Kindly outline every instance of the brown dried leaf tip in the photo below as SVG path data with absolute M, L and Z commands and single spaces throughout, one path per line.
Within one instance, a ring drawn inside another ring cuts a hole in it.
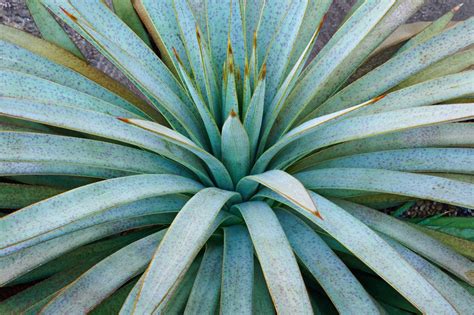
M 460 9 L 464 4 L 465 3 L 461 3 L 459 4 L 452 9 L 451 12 L 455 13 L 459 11 Z
M 227 51 L 229 56 L 231 57 L 233 54 L 233 52 L 230 37 L 228 40 Z
M 373 103 L 377 102 L 385 97 L 387 94 L 383 94 L 381 95 L 376 97 L 372 99 L 370 103 Z
M 262 66 L 262 68 L 260 72 L 259 79 L 259 80 L 263 80 L 266 76 L 267 68 L 266 69 L 266 64 L 265 62 Z
M 234 118 L 237 116 L 237 113 L 232 109 L 231 110 L 230 115 L 233 119 Z
M 258 32 L 254 31 L 253 36 L 253 40 L 252 45 L 254 46 L 252 46 L 255 50 L 257 46 L 257 33 Z
M 325 22 L 327 18 L 327 13 L 325 14 L 324 15 L 317 29 L 317 33 L 319 33 L 325 23 Z
M 229 62 L 229 73 L 232 74 L 234 73 L 234 64 L 232 59 L 230 59 Z
M 64 15 L 65 14 L 72 20 L 75 22 L 77 22 L 77 18 L 62 7 L 59 8 L 63 11 Z
M 196 32 L 196 36 L 199 44 L 201 44 L 201 37 L 199 28 L 197 24 L 196 25 L 196 29 L 195 27 Z
M 180 64 L 183 65 L 183 64 L 179 55 L 177 51 L 173 46 L 172 49 L 172 50 L 175 57 Z
M 324 220 L 319 211 L 314 212 L 312 213 L 317 217 L 322 220 Z
M 130 123 L 130 120 L 126 118 L 121 117 L 117 117 L 117 119 L 121 121 L 126 123 Z

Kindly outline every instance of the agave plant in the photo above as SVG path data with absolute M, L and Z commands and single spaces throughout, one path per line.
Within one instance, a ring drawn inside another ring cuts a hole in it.
M 474 243 L 463 239 L 425 230 L 377 210 L 421 199 L 474 209 L 474 123 L 467 121 L 474 117 L 474 71 L 466 70 L 473 62 L 474 18 L 448 26 L 456 8 L 405 41 L 389 60 L 355 80 L 352 75 L 373 55 L 398 39 L 398 28 L 424 3 L 419 0 L 358 1 L 340 28 L 313 60 L 309 58 L 331 0 L 236 1 L 148 0 L 114 1 L 114 11 L 101 1 L 28 0 L 28 6 L 44 40 L 5 26 L 0 26 L 0 176 L 0 199 L 4 217 L 0 220 L 0 285 L 34 284 L 0 304 L 0 314 L 115 314 L 243 314 L 382 313 L 473 314 Z M 57 21 L 62 20 L 120 69 L 143 98 L 88 65 Z

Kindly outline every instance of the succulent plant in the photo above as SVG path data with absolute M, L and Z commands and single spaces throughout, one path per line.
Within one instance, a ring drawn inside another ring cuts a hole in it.
M 424 2 L 419 0 L 381 1 L 358 1 L 338 31 L 312 60 L 310 56 L 331 0 L 236 1 L 220 0 L 113 1 L 115 12 L 101 1 L 31 0 L 26 1 L 44 40 L 5 26 L 0 26 L 0 176 L 0 206 L 4 209 L 0 223 L 0 285 L 30 284 L 29 288 L 0 303 L 0 314 L 113 314 L 238 314 L 383 313 L 472 314 L 474 277 L 473 242 L 438 232 L 425 233 L 423 229 L 377 210 L 423 199 L 474 209 L 474 137 L 473 70 L 466 70 L 473 62 L 474 19 L 449 25 L 456 8 L 411 37 L 397 37 L 398 29 Z M 124 74 L 142 98 L 86 63 L 58 20 L 80 34 Z M 372 56 L 397 41 L 400 47 L 388 61 L 356 79 L 353 75 Z

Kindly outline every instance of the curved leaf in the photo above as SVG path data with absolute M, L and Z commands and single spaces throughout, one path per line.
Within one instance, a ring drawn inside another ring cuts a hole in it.
M 451 173 L 474 174 L 474 149 L 454 148 L 419 148 L 415 149 L 408 149 L 383 151 L 354 155 L 333 159 L 314 164 L 309 170 L 327 168 L 367 168 L 393 170 L 411 172 L 430 172 Z
M 472 119 L 474 116 L 474 104 L 453 104 L 449 105 L 425 106 L 351 118 L 339 121 L 326 127 L 313 129 L 308 128 L 308 133 L 303 133 L 298 137 L 299 139 L 286 146 L 270 164 L 270 168 L 279 168 L 289 165 L 299 157 L 321 148 L 331 145 L 343 142 L 360 139 L 381 134 L 449 122 Z M 317 118 L 305 123 L 293 131 L 301 130 L 302 126 L 311 125 L 316 122 Z
M 134 119 L 122 119 L 127 123 L 131 124 L 149 131 L 158 135 L 158 137 L 162 138 L 193 153 L 194 154 L 204 161 L 209 168 L 219 186 L 223 188 L 231 190 L 233 187 L 232 180 L 227 170 L 221 162 L 216 158 L 187 138 L 179 133 L 173 130 L 153 122 Z
M 144 115 L 136 108 L 141 108 L 121 97 L 117 94 L 110 91 L 103 86 L 86 77 L 82 74 L 62 65 L 54 63 L 46 58 L 36 54 L 21 47 L 10 43 L 6 41 L 0 41 L 0 60 L 2 60 L 1 67 L 4 68 L 21 72 L 53 82 L 90 95 L 110 103 L 114 104 L 134 113 Z M 151 109 L 151 105 L 147 108 Z
M 156 216 L 145 216 L 126 220 L 106 223 L 99 226 L 95 226 L 90 228 L 71 233 L 61 237 L 55 238 L 32 247 L 27 248 L 18 252 L 0 258 L 0 267 L 3 272 L 0 275 L 0 285 L 3 285 L 15 279 L 53 259 L 67 252 L 80 246 L 111 235 L 127 230 L 161 223 L 159 219 L 157 220 Z M 17 263 L 21 260 L 21 264 Z
M 222 272 L 222 279 L 220 299 L 220 314 L 252 314 L 252 297 L 254 277 L 254 258 L 252 241 L 246 227 L 241 225 L 237 225 L 224 228 L 224 248 Z
M 188 202 L 179 213 L 168 230 L 163 241 L 157 249 L 151 262 L 145 273 L 142 284 L 135 302 L 134 309 L 135 312 L 152 312 L 161 306 L 172 293 L 176 286 L 182 279 L 184 273 L 189 267 L 201 248 L 216 228 L 213 224 L 220 210 L 229 199 L 236 197 L 236 193 L 229 192 L 214 188 L 207 188 L 202 190 L 192 198 Z
M 79 58 L 84 59 L 79 49 L 75 45 L 74 43 L 63 29 L 54 18 L 42 4 L 40 0 L 27 0 L 26 3 L 35 23 L 39 29 L 42 37 L 47 40 L 54 43 L 63 48 L 69 51 Z
M 427 175 L 377 169 L 351 168 L 330 168 L 303 172 L 294 175 L 308 189 L 323 189 L 327 188 L 357 190 L 387 193 L 410 196 L 423 199 L 427 199 L 470 208 L 474 208 L 474 196 L 472 192 L 474 188 L 474 184 Z
M 4 251 L 16 244 L 58 228 L 92 214 L 96 214 L 101 211 L 137 200 L 155 196 L 178 193 L 194 193 L 200 190 L 203 186 L 195 181 L 175 175 L 153 175 L 137 175 L 103 181 L 72 190 L 22 209 L 5 217 L 0 220 L 0 248 Z M 140 186 L 140 190 L 133 189 Z
M 83 218 L 71 223 L 50 231 L 9 247 L 7 253 L 17 251 L 35 245 L 53 238 L 56 238 L 83 229 L 109 222 L 113 222 L 119 220 L 134 219 L 138 217 L 154 215 L 156 219 L 165 224 L 173 221 L 176 213 L 180 210 L 187 200 L 186 196 L 172 195 L 143 199 L 120 206 L 104 210 L 96 214 L 89 215 Z
M 266 280 L 271 295 L 277 312 L 281 314 L 313 314 L 311 304 L 295 256 L 282 228 L 276 216 L 271 208 L 265 202 L 247 202 L 235 206 L 241 212 L 247 226 Z
M 90 311 L 108 296 L 125 283 L 136 275 L 143 271 L 152 257 L 153 253 L 165 234 L 167 230 L 162 230 L 128 245 L 101 261 L 59 292 L 42 310 L 45 314 L 51 313 L 66 312 L 69 314 L 82 314 Z M 132 256 L 134 259 L 127 259 Z
M 474 297 L 458 283 L 452 278 L 442 271 L 419 256 L 397 243 L 387 237 L 383 238 L 406 260 L 422 275 L 452 304 L 459 314 L 469 313 L 471 306 L 474 302 Z
M 388 244 L 371 229 L 333 203 L 311 191 L 311 196 L 321 211 L 324 220 L 319 220 L 302 209 L 290 204 L 278 195 L 268 190 L 260 191 L 258 196 L 267 197 L 289 205 L 300 214 L 332 236 L 371 269 L 380 276 L 418 309 L 422 312 L 428 313 L 432 312 L 437 313 L 442 312 L 451 313 L 455 312 L 452 306 L 441 296 L 437 290 L 410 265 Z
M 321 218 L 315 204 L 309 195 L 306 189 L 299 180 L 285 172 L 277 170 L 272 170 L 261 174 L 255 175 L 250 175 L 242 179 L 237 186 L 237 190 L 243 194 L 244 198 L 250 197 L 250 193 L 256 189 L 258 184 L 261 184 L 269 188 L 289 201 L 316 216 Z
M 379 309 L 373 299 L 345 265 L 313 230 L 300 219 L 284 210 L 276 209 L 275 211 L 280 221 L 293 250 L 298 257 L 323 288 L 340 313 L 374 314 L 379 313 Z
M 0 82 L 3 86 L 0 96 L 18 99 L 26 99 L 49 103 L 53 106 L 56 104 L 66 104 L 71 107 L 98 112 L 105 114 L 116 116 L 125 116 L 130 115 L 131 117 L 142 118 L 147 116 L 133 108 L 128 108 L 134 111 L 128 110 L 90 95 L 56 83 L 37 77 L 12 70 L 0 69 Z
M 275 211 L 278 217 L 292 247 L 298 257 L 323 288 L 340 313 L 350 312 L 355 312 L 361 314 L 374 314 L 379 313 L 378 308 L 372 297 L 368 294 L 351 272 L 318 235 L 307 225 L 300 219 L 286 211 L 277 208 Z
M 434 262 L 457 276 L 467 282 L 474 284 L 474 263 L 465 258 L 439 243 L 430 237 L 407 224 L 380 212 L 357 204 L 341 200 L 336 200 L 335 203 L 343 208 L 362 222 L 372 228 L 389 236 L 402 244 Z
M 190 173 L 184 170 L 172 161 L 165 159 L 160 156 L 141 150 L 106 142 L 71 137 L 67 137 L 34 133 L 18 132 L 0 132 L 0 161 L 5 162 L 32 162 L 55 163 L 63 163 L 72 167 L 81 165 L 85 167 L 92 167 L 119 170 L 137 173 L 168 173 L 192 177 Z
M 430 65 L 470 45 L 474 42 L 474 19 L 470 18 L 445 31 L 440 34 L 433 37 L 429 40 L 406 51 L 396 56 L 346 87 L 333 96 L 320 106 L 321 110 L 320 114 L 346 108 L 355 102 L 360 102 L 380 94 L 391 88 L 410 76 L 424 69 Z
M 31 121 L 37 121 L 49 125 L 82 132 L 127 143 L 141 147 L 165 156 L 186 166 L 195 172 L 203 182 L 210 184 L 210 181 L 206 172 L 196 157 L 180 148 L 164 141 L 147 131 L 125 124 L 114 117 L 90 111 L 76 109 L 66 106 L 54 105 L 54 110 L 46 104 L 11 99 L 9 98 L 0 98 L 0 114 L 10 117 L 14 117 Z
M 125 99 L 141 109 L 159 122 L 164 122 L 164 119 L 158 111 L 134 94 L 127 88 L 118 82 L 92 66 L 60 47 L 12 27 L 0 25 L 0 39 L 14 44 L 30 51 L 53 62 L 70 69 L 84 76 Z
M 378 135 L 362 139 L 344 142 L 327 148 L 317 152 L 299 161 L 289 168 L 293 172 L 305 169 L 310 166 L 322 161 L 358 154 L 389 150 L 430 147 L 474 147 L 474 124 L 470 123 L 452 123 L 434 126 L 428 126 L 410 130 Z
M 215 314 L 219 303 L 219 297 L 221 285 L 222 271 L 223 247 L 216 241 L 210 241 L 206 242 L 206 250 L 197 275 L 187 302 L 184 314 L 188 315 L 193 314 Z

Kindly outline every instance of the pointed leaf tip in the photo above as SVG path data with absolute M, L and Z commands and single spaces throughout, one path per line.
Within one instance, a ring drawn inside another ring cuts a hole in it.
M 459 11 L 460 9 L 464 4 L 465 3 L 461 3 L 459 4 L 452 9 L 451 12 L 455 13 Z
M 196 24 L 195 29 L 196 31 L 196 35 L 199 45 L 201 45 L 201 36 L 199 28 L 200 27 Z
M 259 80 L 263 80 L 266 76 L 267 68 L 266 69 L 266 64 L 265 62 L 262 66 L 262 68 L 259 76 Z
M 229 56 L 232 56 L 233 54 L 233 52 L 230 38 L 228 38 L 227 51 Z
M 253 43 L 253 48 L 256 48 L 257 46 L 257 33 L 258 32 L 254 31 L 253 36 L 253 40 L 252 45 Z
M 117 119 L 126 123 L 130 123 L 130 120 L 128 118 L 118 117 L 117 118 Z
M 77 17 L 76 17 L 70 13 L 62 7 L 59 8 L 69 17 L 69 18 L 75 22 L 77 22 Z
M 230 113 L 230 117 L 234 118 L 235 117 L 237 116 L 237 113 L 232 109 Z
M 176 49 L 174 48 L 176 47 L 172 47 L 172 50 L 175 57 L 180 64 L 183 65 L 182 61 Z
M 324 220 L 319 211 L 314 212 L 312 213 L 317 217 L 322 220 Z
M 327 18 L 327 13 L 325 13 L 321 21 L 318 26 L 317 31 L 317 33 L 319 33 L 325 23 L 325 22 Z
M 371 100 L 370 102 L 373 103 L 377 102 L 385 97 L 387 94 L 383 94 L 381 95 L 376 97 Z

